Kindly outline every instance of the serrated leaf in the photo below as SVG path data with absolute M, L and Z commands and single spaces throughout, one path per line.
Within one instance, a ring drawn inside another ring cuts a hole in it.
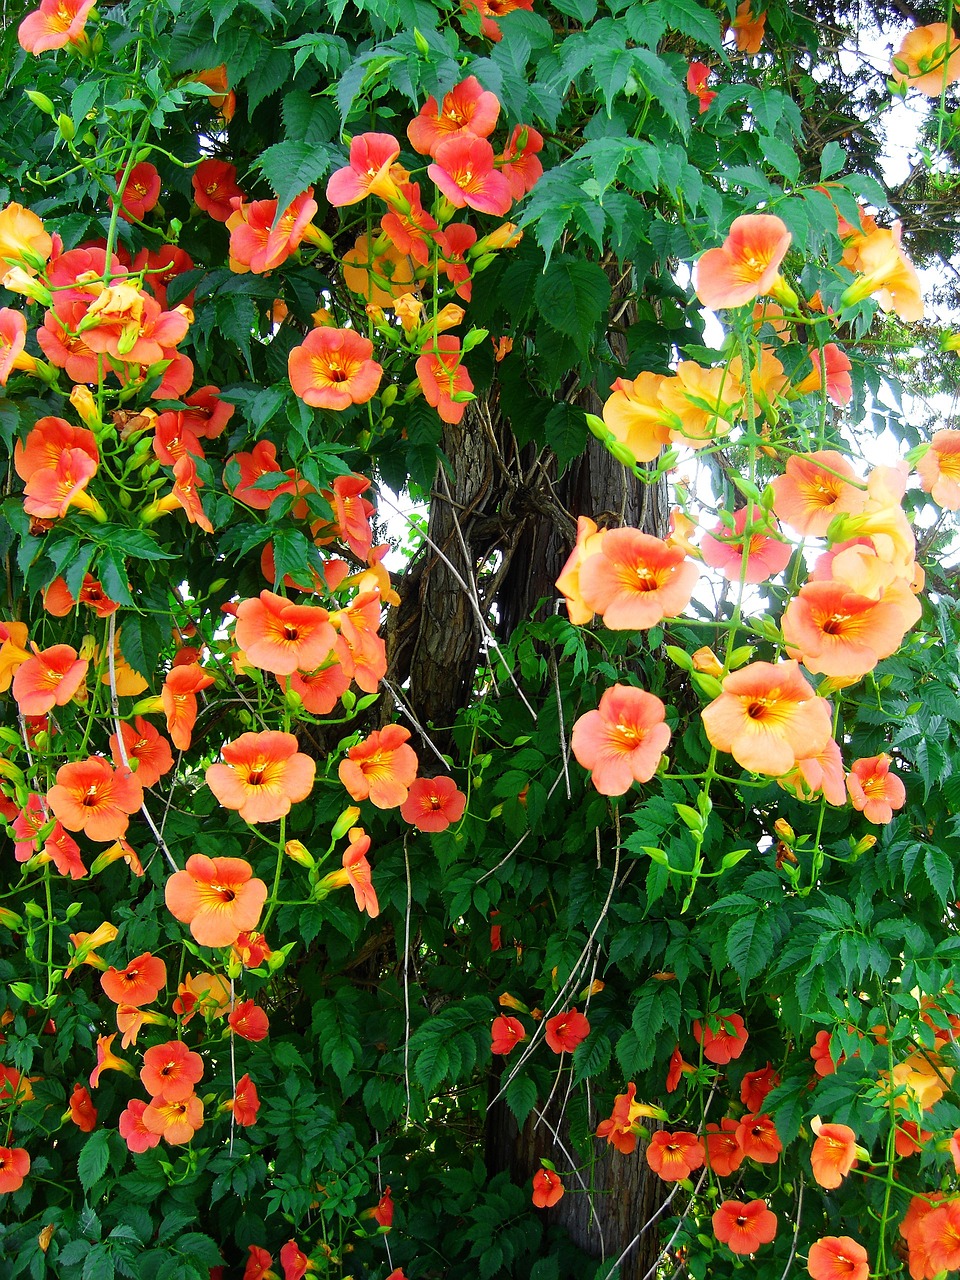
M 289 139 L 265 148 L 259 159 L 259 167 L 276 195 L 278 211 L 285 209 L 296 197 L 323 178 L 340 160 L 339 152 L 333 147 L 319 142 L 313 143 L 297 139 Z
M 78 132 L 86 120 L 87 115 L 93 108 L 99 97 L 103 84 L 101 80 L 90 77 L 81 81 L 74 90 L 71 96 L 71 119 Z
M 557 402 L 549 412 L 544 423 L 546 441 L 557 457 L 558 469 L 561 474 L 569 463 L 582 453 L 589 437 L 584 414 L 582 410 L 564 402 Z
M 693 0 L 666 0 L 666 17 L 670 28 L 690 37 L 699 43 L 717 51 L 722 49 L 722 33 L 716 15 L 704 8 Z
M 589 346 L 589 340 L 596 326 L 609 307 L 611 292 L 610 280 L 599 265 L 564 255 L 553 259 L 537 282 L 535 290 L 536 299 L 545 320 L 553 329 L 574 339 L 584 352 Z
M 943 906 L 954 897 L 953 891 L 954 873 L 952 859 L 947 852 L 933 843 L 929 843 L 924 847 L 923 864 L 927 879 Z
M 151 615 L 131 613 L 124 616 L 122 625 L 119 630 L 119 641 L 121 653 L 131 667 L 150 682 L 156 673 L 160 654 L 166 639 L 163 629 L 159 620 Z
M 650 50 L 639 48 L 634 51 L 634 73 L 642 82 L 650 95 L 663 109 L 667 115 L 675 124 L 682 137 L 687 140 L 691 129 L 687 94 L 685 87 L 662 58 Z
M 792 183 L 797 183 L 800 172 L 800 161 L 794 149 L 779 138 L 764 136 L 759 140 L 762 153 L 778 173 L 785 177 Z
M 516 1120 L 518 1126 L 521 1130 L 527 1118 L 536 1104 L 538 1091 L 536 1084 L 530 1077 L 523 1075 L 518 1075 L 508 1085 L 505 1094 L 507 1103 Z
M 773 933 L 769 918 L 764 912 L 743 916 L 733 924 L 728 933 L 726 943 L 727 954 L 731 965 L 741 980 L 741 990 L 745 989 L 747 982 L 758 975 L 773 956 L 774 946 Z
M 109 1131 L 102 1129 L 94 1132 L 87 1141 L 78 1159 L 78 1176 L 84 1191 L 88 1191 L 104 1176 L 109 1160 Z

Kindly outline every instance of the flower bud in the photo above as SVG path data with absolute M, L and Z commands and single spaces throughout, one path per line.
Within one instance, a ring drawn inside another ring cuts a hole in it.
M 339 816 L 334 825 L 331 832 L 331 839 L 335 841 L 343 837 L 353 827 L 360 815 L 361 809 L 356 806 L 350 806 Z
M 34 90 L 26 90 L 25 95 L 35 106 L 45 114 L 53 117 L 55 109 L 54 105 L 49 97 L 41 92 Z
M 284 848 L 285 854 L 298 864 L 308 869 L 312 869 L 316 864 L 314 857 L 304 845 L 299 840 L 291 839 L 286 842 Z
M 57 122 L 58 130 L 62 138 L 68 142 L 73 140 L 76 133 L 76 129 L 71 117 L 62 112 L 58 117 Z
M 81 385 L 74 385 L 69 398 L 71 404 L 84 424 L 95 431 L 104 425 L 101 418 L 94 398 L 88 387 Z
M 718 658 L 709 647 L 705 646 L 697 650 L 691 657 L 693 669 L 699 672 L 713 677 L 717 679 L 721 678 L 723 673 L 723 667 Z

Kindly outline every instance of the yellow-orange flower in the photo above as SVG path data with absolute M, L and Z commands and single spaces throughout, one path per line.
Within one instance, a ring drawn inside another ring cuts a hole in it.
M 289 812 L 291 805 L 306 798 L 312 790 L 316 763 L 308 756 L 298 751 L 298 742 L 293 734 L 275 731 L 257 733 L 247 733 L 222 748 L 223 763 L 210 765 L 206 772 L 207 784 L 224 807 L 238 811 L 241 818 L 250 823 L 273 822 Z
M 718 749 L 730 753 L 744 768 L 756 773 L 774 777 L 787 773 L 799 759 L 816 754 L 824 748 L 831 736 L 831 717 L 829 703 L 819 697 L 802 675 L 795 661 L 776 663 L 756 662 L 728 676 L 723 683 L 723 693 L 703 710 L 702 715 L 708 740 Z
M 166 905 L 177 920 L 189 924 L 192 937 L 202 945 L 216 947 L 232 945 L 241 933 L 256 928 L 267 894 L 267 887 L 263 881 L 252 877 L 252 867 L 245 860 L 236 858 L 212 858 L 197 853 L 189 858 L 185 869 L 172 875 L 166 883 L 165 894 Z
M 956 82 L 960 77 L 960 41 L 945 23 L 935 23 L 916 28 L 907 34 L 892 61 L 891 78 L 899 85 L 915 88 L 929 97 L 939 97 L 944 86 Z

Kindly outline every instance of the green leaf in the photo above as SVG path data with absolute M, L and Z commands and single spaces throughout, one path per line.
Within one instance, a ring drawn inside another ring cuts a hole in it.
M 691 127 L 687 94 L 685 87 L 664 59 L 646 48 L 634 49 L 634 73 L 642 82 L 650 95 L 662 108 L 670 119 L 676 124 L 678 131 L 684 139 L 689 137 Z
M 597 86 L 603 96 L 608 116 L 612 116 L 614 99 L 624 90 L 632 73 L 636 52 L 633 48 L 609 48 L 597 50 L 591 63 Z
M 552 328 L 574 339 L 584 352 L 588 350 L 594 329 L 609 307 L 611 292 L 610 282 L 601 266 L 567 255 L 554 258 L 538 281 L 535 289 L 536 299 L 545 320 Z
M 924 849 L 923 864 L 928 881 L 944 907 L 955 896 L 953 892 L 954 874 L 952 859 L 948 853 L 934 843 L 927 843 Z
M 669 27 L 718 52 L 721 50 L 723 36 L 716 15 L 704 8 L 693 0 L 665 0 L 665 14 Z
M 87 115 L 92 111 L 100 95 L 103 81 L 92 77 L 81 81 L 71 95 L 71 109 L 70 113 L 75 129 L 79 132 L 86 119 Z
M 741 990 L 744 991 L 749 980 L 757 976 L 771 959 L 774 952 L 774 939 L 769 917 L 761 912 L 742 917 L 733 924 L 728 933 L 726 944 L 727 954 L 731 965 L 741 980 Z
M 528 1116 L 536 1104 L 538 1091 L 536 1084 L 530 1077 L 523 1075 L 518 1075 L 508 1085 L 505 1094 L 507 1103 L 517 1122 L 518 1127 L 522 1129 Z
M 156 674 L 160 655 L 166 640 L 164 630 L 159 620 L 151 615 L 131 612 L 124 615 L 122 625 L 119 629 L 119 643 L 121 653 L 132 668 L 148 680 L 152 680 Z
M 134 599 L 130 592 L 124 556 L 116 547 L 110 546 L 101 549 L 97 564 L 97 573 L 102 586 L 107 596 L 118 603 L 130 605 L 134 604 Z
M 776 137 L 763 136 L 758 140 L 763 154 L 777 172 L 785 177 L 792 183 L 796 183 L 799 179 L 800 169 L 800 161 L 793 147 Z
M 583 452 L 589 437 L 583 410 L 563 402 L 557 402 L 548 412 L 545 422 L 545 431 L 546 441 L 557 457 L 558 469 L 561 475 L 569 463 Z
M 323 178 L 341 159 L 340 154 L 334 147 L 321 142 L 310 142 L 297 139 L 289 139 L 266 148 L 259 158 L 258 166 L 276 195 L 278 211 L 282 211 L 300 194 Z
M 842 146 L 837 141 L 830 141 L 825 145 L 820 158 L 820 177 L 821 181 L 831 178 L 842 170 L 847 161 L 847 155 Z
M 109 1131 L 105 1129 L 95 1131 L 88 1139 L 78 1159 L 78 1176 L 84 1191 L 89 1191 L 103 1176 L 106 1171 L 109 1159 Z

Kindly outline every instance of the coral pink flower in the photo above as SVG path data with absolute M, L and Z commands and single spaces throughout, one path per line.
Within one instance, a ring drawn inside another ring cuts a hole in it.
M 33 358 L 23 356 L 27 328 L 26 317 L 21 313 L 9 308 L 0 308 L 0 387 L 5 386 L 11 372 L 20 367 L 28 368 Z
M 665 722 L 666 708 L 662 701 L 654 695 L 634 687 L 617 684 L 603 692 L 598 709 L 581 716 L 573 727 L 571 746 L 578 763 L 590 770 L 594 787 L 601 795 L 624 795 L 635 782 L 647 782 L 653 777 L 671 737 L 671 731 Z
M 832 1056 L 830 1048 L 830 1033 L 824 1030 L 817 1032 L 814 1044 L 810 1051 L 810 1056 L 814 1062 L 815 1070 L 818 1076 L 825 1077 L 835 1073 L 837 1065 Z
M 877 228 L 862 236 L 856 236 L 844 254 L 843 263 L 859 276 L 841 295 L 840 304 L 846 307 L 873 295 L 883 312 L 893 312 L 903 320 L 914 321 L 923 319 L 924 311 L 920 281 L 914 266 L 902 248 L 902 225 L 898 222 L 889 228 Z
M 30 1169 L 30 1156 L 24 1149 L 0 1147 L 0 1194 L 10 1193 L 19 1189 Z
M 144 1086 L 153 1099 L 161 1098 L 167 1102 L 178 1102 L 188 1098 L 203 1075 L 203 1061 L 200 1055 L 191 1051 L 181 1040 L 173 1040 L 164 1044 L 151 1047 L 144 1053 L 144 1064 L 140 1072 L 140 1078 Z
M 486 138 L 494 131 L 500 111 L 500 103 L 495 94 L 484 90 L 476 78 L 470 76 L 445 95 L 441 109 L 432 95 L 428 98 L 418 114 L 407 127 L 407 135 L 414 149 L 422 155 L 435 156 L 439 144 L 445 140 L 466 133 L 479 138 Z
M 440 247 L 440 256 L 437 264 L 440 273 L 446 276 L 455 289 L 457 296 L 469 302 L 472 295 L 472 277 L 471 268 L 465 257 L 478 239 L 475 229 L 464 223 L 449 223 L 438 240 Z
M 235 1034 L 248 1041 L 257 1042 L 266 1038 L 269 1033 L 269 1021 L 265 1012 L 252 1000 L 247 1000 L 238 1004 L 230 1013 L 227 1020 L 230 1027 Z
M 84 491 L 97 471 L 97 464 L 82 449 L 67 449 L 60 454 L 54 467 L 37 469 L 26 482 L 24 492 L 24 510 L 30 515 L 45 519 L 62 519 L 72 507 L 101 520 L 105 518 L 99 503 Z
M 735 512 L 732 530 L 721 522 L 700 541 L 700 553 L 705 563 L 719 570 L 728 581 L 741 581 L 741 572 L 745 583 L 758 583 L 766 581 L 780 573 L 787 565 L 793 552 L 791 545 L 768 535 L 759 529 L 745 539 L 744 534 L 749 508 L 744 507 Z M 767 527 L 759 510 L 754 507 L 752 525 Z
M 680 1131 L 671 1133 L 662 1130 L 653 1134 L 645 1153 L 648 1166 L 664 1181 L 677 1181 L 687 1178 L 689 1174 L 702 1166 L 705 1160 L 705 1150 L 696 1135 Z
M 819 1129 L 811 1153 L 811 1164 L 815 1180 L 822 1188 L 835 1189 L 841 1185 L 844 1179 L 857 1164 L 855 1132 L 849 1126 L 838 1124 L 822 1124 Z
M 564 1188 L 559 1177 L 555 1171 L 542 1167 L 533 1176 L 532 1202 L 536 1208 L 550 1208 L 557 1204 L 564 1194 Z
M 744 1158 L 744 1153 L 736 1137 L 738 1121 L 730 1118 L 723 1118 L 719 1124 L 708 1124 L 705 1139 L 706 1154 L 705 1163 L 719 1177 L 729 1176 L 739 1168 Z
M 857 679 L 873 669 L 880 660 L 896 652 L 914 619 L 915 598 L 907 591 L 903 592 L 907 605 L 906 610 L 894 594 L 877 601 L 856 593 L 841 582 L 814 581 L 805 584 L 783 614 L 781 625 L 790 658 L 799 658 L 810 671 L 838 678 Z
M 192 176 L 192 183 L 195 201 L 199 208 L 221 223 L 226 223 L 234 211 L 232 201 L 236 198 L 243 200 L 243 194 L 236 182 L 237 171 L 232 163 L 211 158 L 200 161 Z
M 64 47 L 69 43 L 81 44 L 86 19 L 97 0 L 42 0 L 39 9 L 27 14 L 18 27 L 18 41 L 25 51 L 38 55 L 43 52 Z
M 531 191 L 543 175 L 543 167 L 538 155 L 544 144 L 543 136 L 530 125 L 520 124 L 515 127 L 508 143 L 500 157 L 501 171 L 508 182 L 513 199 L 518 200 Z
M 545 1025 L 545 1039 L 547 1044 L 555 1053 L 572 1052 L 586 1039 L 590 1032 L 590 1025 L 588 1019 L 574 1008 L 548 1019 Z
M 136 1007 L 154 1002 L 166 984 L 167 977 L 165 964 L 162 959 L 148 952 L 142 954 L 129 962 L 122 971 L 110 966 L 100 977 L 101 986 L 108 998 L 116 1004 Z
M 343 855 L 341 870 L 324 876 L 320 884 L 326 891 L 349 886 L 353 890 L 357 907 L 362 912 L 366 911 L 372 920 L 379 915 L 379 903 L 372 882 L 371 868 L 366 856 L 372 841 L 362 828 L 356 827 L 349 830 L 349 844 Z
M 410 736 L 410 731 L 400 725 L 388 725 L 382 730 L 371 733 L 365 740 L 349 749 L 347 759 L 341 762 L 338 773 L 341 781 L 353 799 L 357 801 L 368 799 L 379 809 L 399 808 L 406 799 L 417 772 L 418 760 L 415 751 L 406 744 Z
M 847 1236 L 829 1236 L 818 1239 L 810 1246 L 807 1262 L 808 1273 L 815 1280 L 868 1280 L 870 1270 L 867 1252 L 859 1243 Z M 960 1265 L 960 1254 L 955 1265 Z M 934 1267 L 935 1272 L 944 1268 Z
M 699 572 L 697 565 L 686 558 L 681 549 L 670 547 L 662 540 L 632 528 L 608 530 L 597 554 L 588 557 L 580 564 L 579 579 L 580 591 L 585 604 L 603 617 L 604 623 L 609 629 L 647 629 L 656 625 L 665 617 L 679 616 L 689 603 Z
M 400 152 L 399 142 L 390 134 L 365 133 L 354 137 L 350 145 L 349 165 L 338 170 L 331 175 L 326 188 L 326 198 L 331 205 L 340 207 L 356 203 L 370 195 L 376 195 L 387 201 L 395 200 L 398 193 L 396 184 L 390 175 L 390 169 Z
M 119 1131 L 131 1152 L 141 1153 L 158 1145 L 160 1138 L 159 1133 L 151 1132 L 143 1123 L 143 1114 L 148 1104 L 144 1100 L 133 1098 L 119 1118 Z
M 686 85 L 688 92 L 696 96 L 698 100 L 700 114 L 706 112 L 714 99 L 718 95 L 716 91 L 707 89 L 707 83 L 712 73 L 710 67 L 699 61 L 691 61 L 688 67 L 686 79 Z
M 353 330 L 324 327 L 312 330 L 301 345 L 293 348 L 288 356 L 288 373 L 294 393 L 308 405 L 334 410 L 342 410 L 353 404 L 365 404 L 377 393 L 383 373 L 382 366 L 372 359 L 373 346 L 371 341 Z
M 746 1114 L 739 1123 L 735 1134 L 745 1156 L 761 1163 L 776 1163 L 782 1151 L 782 1144 L 777 1133 L 775 1125 L 770 1116 L 765 1114 Z
M 885 824 L 891 821 L 895 810 L 902 808 L 906 800 L 906 790 L 900 778 L 890 771 L 891 757 L 884 753 L 876 757 L 859 759 L 854 762 L 847 777 L 847 789 L 854 808 L 862 812 L 867 820 L 876 824 Z
M 161 695 L 168 731 L 175 746 L 182 750 L 188 749 L 192 739 L 192 730 L 196 720 L 198 707 L 196 694 L 214 683 L 214 677 L 205 671 L 196 662 L 174 667 L 166 675 Z
M 857 488 L 858 478 L 845 458 L 837 452 L 828 450 L 805 455 L 795 455 L 788 460 L 785 474 L 771 481 L 774 492 L 774 510 L 778 518 L 802 534 L 823 536 L 836 514 L 861 512 L 867 502 L 864 488 Z
M 122 768 L 115 770 L 103 757 L 93 756 L 86 760 L 65 764 L 57 772 L 56 783 L 47 794 L 47 801 L 53 813 L 68 831 L 82 831 L 91 839 L 98 842 L 113 841 L 124 834 L 129 824 L 129 817 L 140 808 L 143 802 L 142 787 L 129 770 Z
M 234 461 L 240 469 L 240 482 L 232 490 L 233 496 L 246 505 L 259 510 L 267 510 L 278 497 L 285 494 L 294 494 L 298 492 L 297 484 L 293 472 L 283 472 L 276 460 L 276 446 L 270 440 L 259 440 L 251 452 L 239 452 L 228 461 L 228 466 Z M 271 484 L 269 488 L 258 486 L 257 482 L 267 475 L 286 475 L 288 479 L 277 484 Z
M 310 674 L 296 672 L 288 677 L 276 677 L 282 687 L 286 682 L 290 691 L 299 694 L 304 710 L 310 714 L 321 716 L 329 714 L 349 687 L 351 680 L 350 674 L 340 662 L 335 663 Z
M 694 1039 L 703 1046 L 703 1056 L 707 1061 L 720 1065 L 725 1065 L 741 1056 L 749 1038 L 742 1016 L 734 1013 L 714 1016 L 711 1020 L 715 1027 L 708 1023 L 705 1029 L 698 1020 L 693 1023 Z
M 825 699 L 819 698 L 801 674 L 797 662 L 774 663 L 756 662 L 726 677 L 723 683 L 723 693 L 703 710 L 702 716 L 708 740 L 716 749 L 731 753 L 742 767 L 756 773 L 774 777 L 787 773 L 797 761 L 822 751 L 832 735 L 830 706 Z
M 168 879 L 165 889 L 166 905 L 176 919 L 189 925 L 192 936 L 201 945 L 219 947 L 232 945 L 241 933 L 256 928 L 267 894 L 267 887 L 263 881 L 252 877 L 252 867 L 245 860 L 236 858 L 212 858 L 199 854 L 190 856 L 184 870 L 175 873 Z
M 280 675 L 289 675 L 298 670 L 314 671 L 329 658 L 337 638 L 327 611 L 317 606 L 296 605 L 265 589 L 259 596 L 242 601 L 238 607 L 235 640 L 251 666 Z
M 256 274 L 266 273 L 282 265 L 311 234 L 311 222 L 318 210 L 312 187 L 298 195 L 277 220 L 277 200 L 257 201 L 241 205 L 231 215 L 226 224 L 230 232 L 230 266 L 233 271 L 243 273 L 248 270 Z
M 853 389 L 850 371 L 852 367 L 851 362 L 844 352 L 834 343 L 827 343 L 823 348 L 822 353 L 816 348 L 811 348 L 809 354 L 814 370 L 798 383 L 793 386 L 791 394 L 797 395 L 815 391 L 819 392 L 826 391 L 831 400 L 841 406 L 846 405 L 852 397 Z
M 293 734 L 276 731 L 265 731 L 257 733 L 246 733 L 221 748 L 224 763 L 210 765 L 205 773 L 207 784 L 223 807 L 238 811 L 241 818 L 252 824 L 275 821 L 289 812 L 292 805 L 305 799 L 314 787 L 315 761 L 298 750 L 298 742 Z
M 453 778 L 442 777 L 418 778 L 412 784 L 407 798 L 401 807 L 401 817 L 419 830 L 431 832 L 443 831 L 462 817 L 466 804 L 466 796 L 459 791 Z
M 70 1120 L 83 1132 L 91 1132 L 96 1128 L 98 1115 L 88 1090 L 85 1086 L 78 1083 L 74 1085 L 69 1102 Z
M 22 713 L 29 716 L 44 715 L 55 706 L 64 706 L 73 698 L 83 683 L 89 665 L 87 660 L 79 658 L 76 651 L 69 645 L 57 645 L 42 651 L 35 648 L 35 655 L 20 665 L 13 678 L 12 691 Z
M 489 142 L 466 132 L 442 141 L 436 146 L 433 163 L 428 166 L 428 175 L 451 204 L 458 209 L 467 206 L 481 212 L 503 217 L 508 212 L 513 202 L 510 184 L 507 178 L 494 167 L 494 152 Z
M 161 188 L 160 175 L 153 164 L 144 161 L 134 166 L 130 172 L 121 200 L 120 217 L 127 221 L 138 221 L 143 219 L 146 213 L 153 209 L 158 201 Z M 116 175 L 117 190 L 124 175 L 122 171 Z M 108 200 L 109 207 L 113 208 L 114 201 L 111 196 Z
M 398 255 L 408 256 L 424 268 L 428 266 L 432 247 L 436 244 L 440 226 L 433 217 L 424 210 L 421 202 L 419 184 L 405 182 L 399 189 L 404 202 L 403 208 L 392 208 L 382 216 L 380 224 Z M 400 310 L 402 298 L 397 300 L 398 315 Z M 412 295 L 404 295 L 408 302 L 413 301 Z
M 473 384 L 466 367 L 461 363 L 460 339 L 448 334 L 443 334 L 429 340 L 416 363 L 416 370 L 425 398 L 430 406 L 435 407 L 444 423 L 457 424 L 462 420 L 466 407 L 467 400 L 454 400 L 454 396 L 472 392 Z
M 700 257 L 695 268 L 695 286 L 698 298 L 703 305 L 712 309 L 741 306 L 771 292 L 778 278 L 779 269 L 791 242 L 791 234 L 781 219 L 771 214 L 743 215 L 733 221 L 727 238 L 721 247 L 709 250 Z
M 928 97 L 939 97 L 944 87 L 960 79 L 960 42 L 955 33 L 949 30 L 946 24 L 941 22 L 915 28 L 905 36 L 892 61 L 891 76 L 895 83 L 917 89 Z
M 481 17 L 481 33 L 495 43 L 501 42 L 503 34 L 498 21 L 508 14 L 518 10 L 533 11 L 533 0 L 461 0 L 461 12 L 466 14 L 472 9 L 477 11 Z
M 577 536 L 576 545 L 564 565 L 556 582 L 557 588 L 565 598 L 569 620 L 575 625 L 584 625 L 592 621 L 595 612 L 583 600 L 579 582 L 580 568 L 587 558 L 600 552 L 607 531 L 598 531 L 597 525 L 589 517 L 579 516 L 577 523 Z
M 195 1133 L 203 1125 L 203 1103 L 194 1093 L 175 1101 L 168 1101 L 161 1095 L 155 1097 L 142 1113 L 141 1122 L 147 1130 L 162 1137 L 169 1145 L 182 1145 L 191 1141 Z
M 98 1035 L 96 1048 L 97 1060 L 89 1079 L 89 1088 L 98 1088 L 100 1081 L 100 1077 L 103 1072 L 109 1070 L 116 1070 L 131 1076 L 136 1074 L 130 1063 L 114 1054 L 112 1050 L 112 1043 L 116 1038 L 117 1032 L 108 1036 Z
M 256 1086 L 248 1074 L 244 1074 L 237 1082 L 234 1097 L 228 1105 L 233 1114 L 237 1124 L 243 1127 L 251 1127 L 256 1123 L 260 1102 Z M 266 1275 L 263 1271 L 259 1275 Z
M 777 1218 L 763 1200 L 757 1199 L 748 1203 L 725 1200 L 712 1216 L 712 1226 L 717 1240 L 727 1245 L 736 1255 L 754 1254 L 761 1245 L 771 1243 L 777 1233 Z
M 121 729 L 127 762 L 131 767 L 136 760 L 135 779 L 142 787 L 147 788 L 155 785 L 173 766 L 173 758 L 169 743 L 144 717 L 137 716 L 133 724 L 122 722 Z M 124 762 L 120 753 L 118 736 L 114 733 L 109 740 L 114 764 L 120 767 Z
M 494 1019 L 491 1029 L 492 1034 L 491 1053 L 497 1055 L 508 1055 L 517 1044 L 524 1041 L 528 1038 L 523 1025 L 518 1018 L 506 1015 L 500 1015 Z
M 946 429 L 935 432 L 928 448 L 917 462 L 916 467 L 924 491 L 931 494 L 934 501 L 942 508 L 952 511 L 960 510 L 960 430 Z
M 672 416 L 660 400 L 659 391 L 665 379 L 663 375 L 643 371 L 633 380 L 618 378 L 611 386 L 613 394 L 605 401 L 602 411 L 603 420 L 617 441 L 624 445 L 638 462 L 652 461 L 658 457 L 663 447 L 670 443 Z
M 334 518 L 329 535 L 318 536 L 317 544 L 336 538 L 346 543 L 358 560 L 367 561 L 372 549 L 373 535 L 370 520 L 376 509 L 373 504 L 361 496 L 372 487 L 370 478 L 358 475 L 336 476 L 331 490 L 322 490 L 322 496 L 328 500 L 333 510 Z
M 220 398 L 220 388 L 206 384 L 182 398 L 186 408 L 176 412 L 181 428 L 189 431 L 198 438 L 213 440 L 221 435 L 235 412 L 235 407 Z

